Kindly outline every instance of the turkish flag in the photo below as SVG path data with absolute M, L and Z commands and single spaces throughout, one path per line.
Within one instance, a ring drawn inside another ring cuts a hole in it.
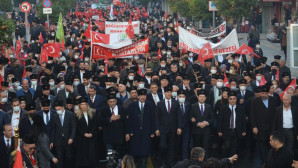
M 22 74 L 22 78 L 23 80 L 26 76 L 26 67 L 24 67 L 23 76 Z
M 40 61 L 40 65 L 44 62 L 48 63 L 46 62 L 48 62 L 48 58 L 46 49 L 42 48 L 41 50 Z
M 205 44 L 204 44 L 203 48 L 200 50 L 198 59 L 200 62 L 203 67 L 204 65 L 204 61 L 206 60 L 214 57 L 213 51 L 209 42 Z
M 158 54 L 158 59 L 161 59 L 162 58 L 161 49 L 159 47 Z
M 110 42 L 110 34 L 105 34 L 99 33 L 92 31 L 92 43 L 98 43 L 109 44 Z
M 279 76 L 280 72 L 279 69 L 277 69 L 276 74 L 276 80 L 279 81 Z
M 13 167 L 14 168 L 23 168 L 24 166 L 23 167 L 23 162 L 22 155 L 20 150 L 20 146 L 19 145 L 16 152 L 16 156 L 15 161 Z
M 91 25 L 91 21 L 90 19 L 88 27 L 85 31 L 83 35 L 88 38 L 90 38 Z
M 4 81 L 3 77 L 2 76 L 1 74 L 0 76 L 0 83 Z M 0 84 L 0 89 L 1 91 L 2 87 Z
M 131 39 L 135 38 L 134 37 L 134 30 L 132 25 L 131 16 L 130 17 L 128 24 L 128 25 L 125 31 L 130 38 Z
M 266 84 L 266 80 L 263 74 L 262 77 L 259 83 L 259 86 L 262 86 Z
M 244 43 L 245 44 L 243 44 L 234 52 L 237 54 L 244 55 L 248 55 L 254 52 L 252 48 L 248 46 Z
M 140 66 L 138 64 L 138 74 L 143 77 L 144 75 Z
M 164 17 L 166 20 L 167 16 L 167 11 L 165 11 Z
M 116 6 L 120 4 L 121 3 L 120 0 L 113 0 L 113 4 Z
M 60 43 L 47 43 L 49 44 L 44 44 L 43 46 L 46 51 L 47 55 L 47 56 L 56 57 L 60 57 Z
M 103 21 L 94 21 L 96 26 L 97 26 L 99 30 L 104 31 L 105 29 L 105 22 Z
M 19 58 L 19 53 L 22 47 L 20 40 L 17 40 L 16 47 L 16 58 Z
M 228 79 L 226 75 L 226 73 L 224 73 L 224 87 L 232 88 L 231 87 L 229 83 Z
M 108 58 L 106 58 L 104 62 L 105 62 L 105 66 L 104 75 L 107 75 L 108 71 Z
M 39 35 L 39 40 L 42 45 L 43 43 L 43 37 L 41 31 Z
M 282 100 L 283 99 L 283 95 L 286 93 L 287 93 L 288 90 L 292 88 L 294 91 L 296 88 L 296 78 L 293 78 L 293 79 L 286 89 L 280 94 L 280 99 Z

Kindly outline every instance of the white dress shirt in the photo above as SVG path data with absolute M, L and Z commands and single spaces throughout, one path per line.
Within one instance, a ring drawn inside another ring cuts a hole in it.
M 85 86 L 85 91 L 88 95 L 89 92 L 90 82 L 88 86 Z
M 43 112 L 43 119 L 45 124 L 47 125 L 46 121 L 47 119 L 46 120 L 48 114 L 49 122 L 50 120 L 50 111 L 47 113 Z
M 154 101 L 157 101 L 155 103 L 157 104 L 160 100 L 159 101 L 159 97 L 157 93 L 155 94 L 151 93 Z
M 6 138 L 4 135 L 4 141 L 7 147 L 8 143 L 9 143 L 10 148 L 11 146 L 11 138 Z
M 236 110 L 236 105 L 233 105 L 233 111 L 232 109 L 232 105 L 229 104 L 229 107 L 230 109 L 233 113 L 234 120 L 233 118 L 234 124 L 233 123 L 234 126 L 234 130 L 236 127 L 236 115 L 235 108 Z M 231 119 L 230 121 L 230 127 L 231 125 Z
M 62 127 L 64 124 L 65 111 L 63 111 L 63 112 L 60 117 L 60 115 L 59 116 L 59 120 L 60 118 L 61 116 L 62 118 L 63 123 Z
M 18 127 L 20 119 L 20 112 L 16 112 L 18 113 L 14 112 L 13 111 L 11 120 L 13 131 L 13 136 L 15 133 L 14 132 L 14 128 Z
M 284 106 L 283 108 L 283 128 L 289 128 L 287 129 L 293 128 L 293 124 L 292 113 L 290 106 L 287 110 Z
M 139 100 L 139 108 L 141 111 L 142 107 L 142 103 L 143 105 L 143 109 L 145 105 L 145 102 L 140 102 Z
M 69 96 L 69 92 L 65 90 L 66 96 L 67 99 Z
M 85 120 L 88 126 L 88 114 L 87 113 L 83 113 Z
M 197 103 L 199 104 L 199 108 L 201 112 L 201 108 L 203 105 L 203 111 L 205 111 L 205 104 Z
M 113 110 L 112 109 L 111 107 L 110 109 L 112 114 L 112 111 L 113 111 L 114 111 L 114 115 L 118 115 L 118 106 L 116 105 Z

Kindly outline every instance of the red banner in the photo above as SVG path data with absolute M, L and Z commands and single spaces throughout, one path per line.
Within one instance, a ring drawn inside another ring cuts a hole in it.
M 147 38 L 140 41 L 134 43 L 130 45 L 123 47 L 119 49 L 110 49 L 94 44 L 93 43 L 92 50 L 92 58 L 95 59 L 102 59 L 107 57 L 110 58 L 117 58 L 135 55 L 142 54 L 149 52 L 149 38 Z

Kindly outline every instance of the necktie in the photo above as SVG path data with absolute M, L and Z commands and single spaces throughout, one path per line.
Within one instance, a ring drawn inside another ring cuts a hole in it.
M 112 108 L 112 115 L 114 115 L 114 110 L 113 109 L 115 108 Z
M 63 120 L 62 115 L 59 115 L 60 120 L 62 127 L 63 125 Z
M 231 129 L 234 129 L 234 110 L 232 105 L 231 116 L 231 124 L 230 125 Z
M 8 138 L 7 140 L 7 150 L 11 149 L 10 148 L 10 142 L 9 144 L 10 140 Z
M 46 117 L 46 125 L 48 125 L 49 121 L 49 116 L 47 112 Z
M 157 105 L 156 93 L 153 97 L 155 105 Z
M 242 93 L 242 97 L 246 96 L 245 95 L 243 90 Z
M 170 106 L 170 101 L 168 101 L 168 114 L 170 114 L 171 107 Z
M 185 112 L 183 105 L 184 104 L 181 104 L 181 109 L 183 115 Z
M 203 105 L 201 105 L 201 115 L 203 118 L 204 112 Z
M 92 97 L 91 99 L 92 105 L 94 102 L 94 97 Z
M 143 103 L 141 103 L 141 111 L 143 111 L 143 107 L 144 109 L 143 104 Z

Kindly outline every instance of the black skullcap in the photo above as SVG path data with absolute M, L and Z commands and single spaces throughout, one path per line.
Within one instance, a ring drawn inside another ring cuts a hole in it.
M 9 85 L 9 83 L 4 81 L 2 83 L 1 81 L 1 86 L 3 86 L 8 87 Z
M 205 95 L 206 97 L 206 93 L 205 90 L 198 90 L 197 92 L 197 96 L 201 95 Z
M 111 87 L 107 89 L 107 93 L 116 92 L 116 89 L 113 87 Z
M 243 78 L 244 79 L 241 79 L 239 80 L 239 84 L 247 84 L 247 80 Z
M 90 74 L 87 72 L 86 71 L 83 75 L 83 78 L 88 79 L 90 79 Z
M 164 87 L 164 92 L 172 91 L 172 87 L 171 86 L 168 86 Z
M 237 93 L 234 91 L 230 91 L 228 95 L 228 97 L 234 96 L 237 97 Z
M 161 80 L 165 79 L 169 81 L 169 76 L 167 75 L 163 75 L 160 77 L 160 81 Z
M 198 78 L 198 80 L 199 84 L 201 82 L 206 82 L 206 78 L 205 77 L 202 77 Z
M 65 82 L 65 85 L 73 85 L 73 79 L 68 78 Z
M 26 67 L 26 72 L 32 72 L 32 68 L 30 67 Z
M 280 60 L 281 58 L 281 56 L 280 55 L 276 55 L 275 54 L 274 59 Z
M 37 79 L 37 75 L 35 74 L 31 74 L 30 77 L 30 79 Z
M 201 88 L 202 88 L 203 84 L 199 83 L 195 83 L 194 85 L 194 89 Z
M 227 87 L 223 87 L 222 90 L 222 92 L 226 92 L 224 91 L 229 92 L 231 91 L 231 89 Z
M 114 99 L 116 99 L 116 94 L 108 94 L 107 96 L 107 100 Z
M 35 110 L 36 108 L 35 107 L 35 103 L 31 103 L 33 104 L 27 104 L 25 108 L 27 112 L 28 111 Z
M 26 134 L 24 138 L 23 137 L 23 142 L 26 144 L 35 144 L 35 139 L 33 135 L 31 134 Z
M 271 62 L 271 66 L 279 66 L 279 63 L 275 62 Z
M 269 86 L 265 85 L 264 84 L 261 88 L 261 92 L 269 92 L 270 88 Z
M 138 95 L 147 95 L 147 90 L 145 89 L 142 89 L 138 90 Z
M 20 96 L 17 98 L 21 101 L 26 101 L 24 96 Z
M 88 98 L 84 97 L 81 97 L 79 100 L 80 105 L 82 103 L 88 103 Z
M 52 69 L 52 65 L 50 64 L 46 64 L 46 69 L 52 70 L 50 69 Z
M 66 100 L 66 104 L 74 104 L 74 100 L 71 98 L 67 98 Z
M 48 99 L 42 99 L 41 102 L 42 107 L 46 107 L 50 106 L 50 102 L 52 102 Z
M 60 106 L 64 106 L 63 101 L 62 99 L 58 98 L 55 100 L 54 106 L 56 107 Z
M 287 77 L 285 76 L 289 76 L 291 75 L 287 72 L 283 72 L 282 74 L 282 78 Z

